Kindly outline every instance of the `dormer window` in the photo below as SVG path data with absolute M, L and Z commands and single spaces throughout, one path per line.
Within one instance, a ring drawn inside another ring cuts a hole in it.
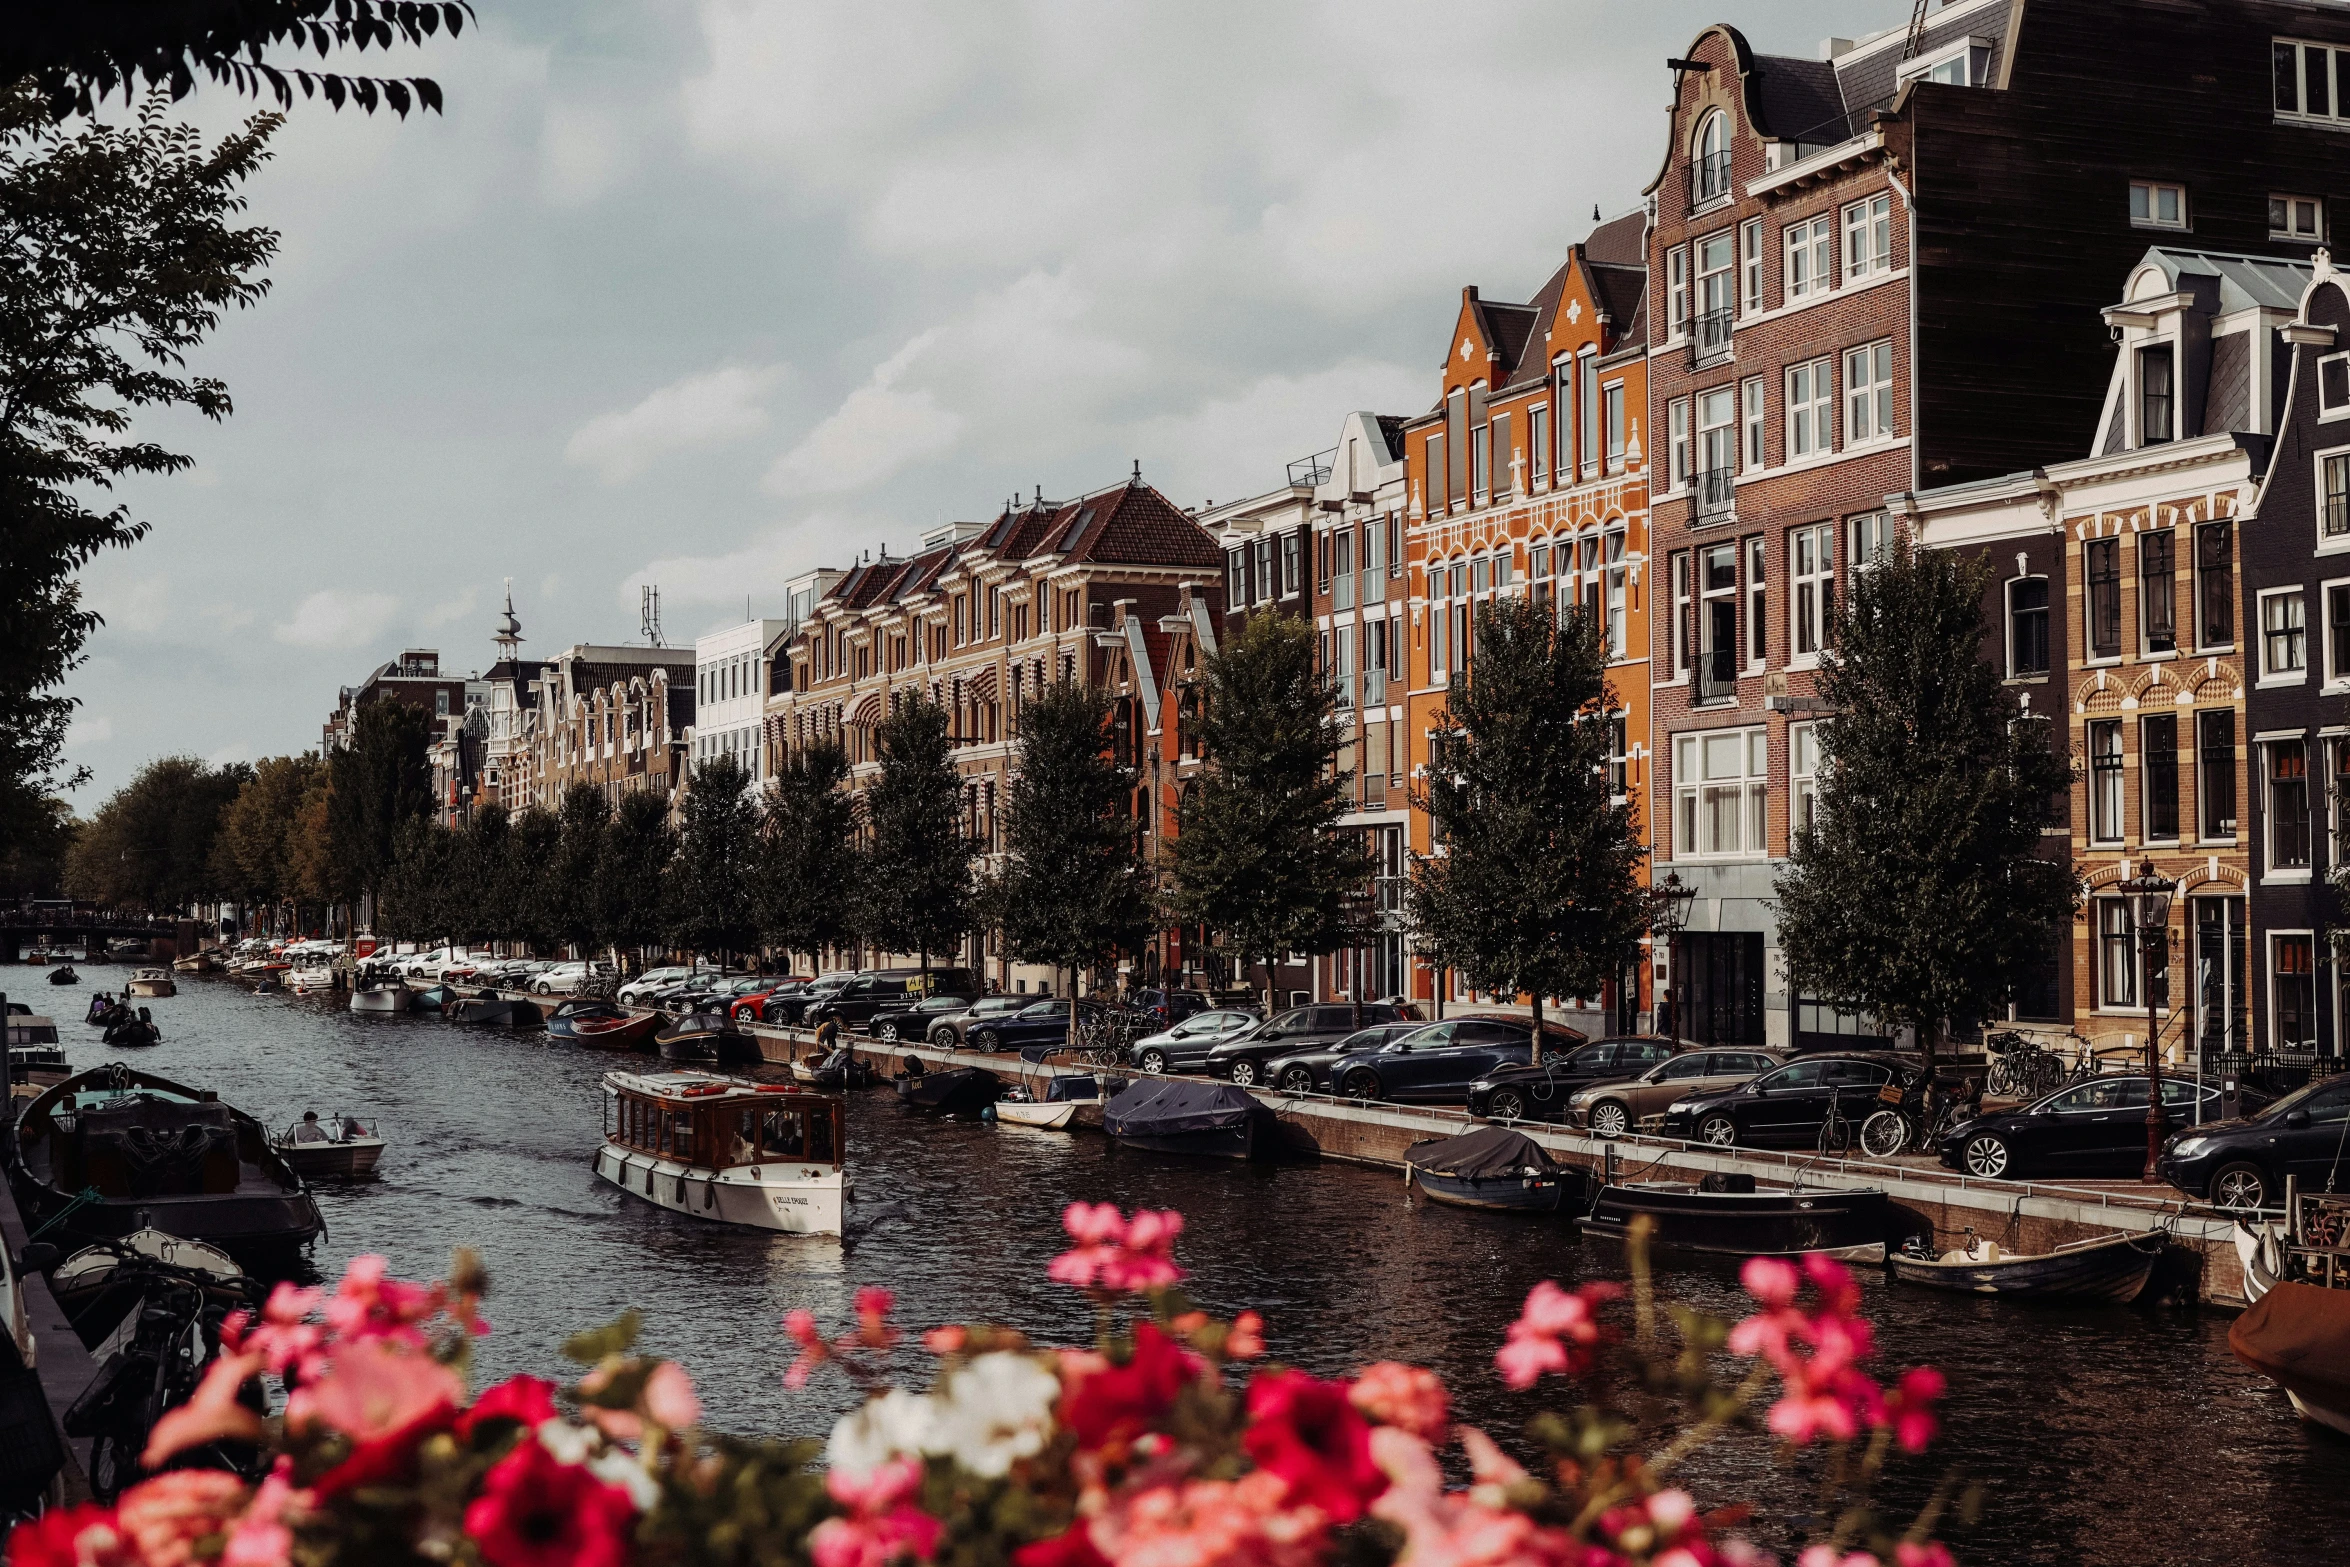
M 2168 344 L 2138 350 L 2141 445 L 2149 446 L 2173 440 L 2174 376 L 2172 350 Z
M 2188 228 L 2185 187 L 2176 184 L 2133 180 L 2129 187 L 2130 218 L 2133 226 L 2174 229 Z
M 1963 87 L 1984 85 L 1987 81 L 1992 42 L 1985 38 L 1967 38 L 1939 51 L 1924 55 L 1903 65 L 1899 75 L 1902 81 L 1919 80 Z
M 1730 153 L 1728 145 L 1728 115 L 1715 109 L 1702 121 L 1694 146 L 1690 174 L 1691 204 L 1693 209 L 1727 198 L 1730 193 Z

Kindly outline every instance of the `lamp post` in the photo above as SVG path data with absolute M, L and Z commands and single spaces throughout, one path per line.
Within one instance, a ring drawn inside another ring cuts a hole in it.
M 1679 1011 L 1677 1000 L 1680 987 L 1680 966 L 1672 944 L 1685 926 L 1690 907 L 1696 895 L 1695 890 L 1682 883 L 1675 872 L 1668 871 L 1667 878 L 1653 890 L 1652 934 L 1665 942 L 1669 993 L 1664 999 L 1668 1025 L 1656 1031 L 1672 1038 L 1679 1037 Z
M 2167 956 L 2169 909 L 2178 883 L 2149 868 L 2119 885 L 2126 897 L 2140 944 L 2141 969 L 2146 990 L 2148 1017 L 2147 1060 L 2148 1085 L 2147 1150 L 2141 1179 L 2149 1185 L 2158 1182 L 2157 1167 L 2164 1125 L 2160 1052 L 2157 1046 L 2160 1026 L 2154 981 L 2157 955 Z

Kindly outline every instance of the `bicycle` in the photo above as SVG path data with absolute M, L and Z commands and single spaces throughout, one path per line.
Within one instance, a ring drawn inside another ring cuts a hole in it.
M 1853 1122 L 1843 1114 L 1838 1096 L 1831 1094 L 1827 1115 L 1820 1128 L 1817 1139 L 1817 1150 L 1820 1154 L 1840 1156 L 1849 1151 L 1854 1140 L 1855 1130 Z
M 1863 1152 L 1873 1158 L 1890 1159 L 1908 1148 L 1932 1149 L 1948 1131 L 1973 1112 L 1976 1102 L 1963 1099 L 1944 1080 L 1922 1080 L 1915 1087 L 1898 1091 L 1895 1099 L 1869 1114 L 1861 1123 L 1860 1142 Z
M 1103 1006 L 1081 1007 L 1076 1022 L 1076 1052 L 1080 1059 L 1095 1067 L 1116 1067 L 1128 1065 L 1131 1045 L 1142 1033 L 1141 1023 L 1144 1015 L 1127 1008 Z

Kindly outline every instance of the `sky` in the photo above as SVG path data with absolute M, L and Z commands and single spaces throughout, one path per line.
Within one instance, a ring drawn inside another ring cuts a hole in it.
M 1186 507 L 1275 489 L 1289 461 L 1331 446 L 1348 411 L 1417 412 L 1432 403 L 1464 284 L 1504 301 L 1529 297 L 1601 213 L 1632 211 L 1660 163 L 1672 57 L 1711 21 L 1733 20 L 1759 51 L 1813 56 L 1819 40 L 1906 25 L 1901 0 L 1751 0 L 1737 8 L 1663 0 L 1415 0 L 804 4 L 794 0 L 477 0 L 478 29 L 357 65 L 438 79 L 448 112 L 401 119 L 297 104 L 249 192 L 249 218 L 282 234 L 266 299 L 225 321 L 191 366 L 230 385 L 233 417 L 142 416 L 138 430 L 195 458 L 193 471 L 119 492 L 154 532 L 86 569 L 84 594 L 106 619 L 66 690 L 80 702 L 67 757 L 93 774 L 73 800 L 85 814 L 150 758 L 183 753 L 225 763 L 314 748 L 339 691 L 407 647 L 439 648 L 444 671 L 484 667 L 509 578 L 529 655 L 638 637 L 639 586 L 658 583 L 669 643 L 781 608 L 785 578 L 996 511 L 1012 493 L 1067 497 L 1141 474 Z M 215 135 L 256 107 L 206 85 L 179 112 Z

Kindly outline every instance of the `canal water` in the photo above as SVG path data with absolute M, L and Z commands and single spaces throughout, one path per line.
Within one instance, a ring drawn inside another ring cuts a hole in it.
M 1181 1209 L 1187 1224 L 1178 1253 L 1197 1299 L 1220 1313 L 1259 1308 L 1274 1357 L 1331 1376 L 1379 1357 L 1427 1363 L 1445 1376 L 1465 1416 L 1509 1440 L 1538 1403 L 1500 1389 L 1490 1357 L 1531 1284 L 1618 1275 L 1621 1253 L 1558 1225 L 1412 1203 L 1398 1175 L 1336 1164 L 1271 1169 L 1122 1152 L 1103 1137 L 909 1118 L 885 1092 L 852 1097 L 849 1124 L 856 1193 L 850 1241 L 792 1238 L 692 1221 L 621 1194 L 588 1169 L 600 1132 L 598 1080 L 616 1059 L 529 1034 L 463 1029 L 434 1018 L 358 1018 L 323 1001 L 253 996 L 224 980 L 199 978 L 153 1008 L 165 1042 L 125 1057 L 283 1126 L 307 1110 L 377 1119 L 391 1145 L 376 1183 L 319 1192 L 329 1229 L 316 1260 L 330 1278 L 352 1254 L 380 1251 L 403 1277 L 437 1277 L 455 1245 L 478 1248 L 493 1278 L 479 1378 L 555 1372 L 566 1334 L 640 1308 L 648 1347 L 692 1371 L 714 1423 L 742 1431 L 820 1435 L 850 1399 L 844 1383 L 823 1373 L 801 1394 L 781 1386 L 792 1352 L 778 1324 L 797 1305 L 842 1325 L 860 1285 L 895 1289 L 903 1324 L 1003 1320 L 1047 1341 L 1085 1342 L 1091 1310 L 1043 1271 L 1063 1243 L 1057 1216 L 1071 1199 Z M 2350 1534 L 2350 1442 L 2310 1426 L 2227 1352 L 2228 1313 L 2207 1308 L 2049 1309 L 1891 1287 L 1870 1271 L 1865 1282 L 1887 1372 L 1925 1361 L 1951 1381 L 1946 1436 L 1884 1495 L 1914 1505 L 1947 1468 L 1986 1487 L 1984 1520 L 1952 1542 L 1965 1563 L 2309 1563 L 2343 1559 Z M 1748 1440 L 1703 1453 L 1686 1476 L 1709 1505 L 1746 1493 L 1777 1509 L 1800 1508 L 1811 1490 Z M 8 969 L 0 986 L 54 1011 L 77 1068 L 104 1058 L 81 989 L 30 992 L 37 970 Z M 1662 1267 L 1663 1287 L 1689 1304 L 1730 1316 L 1744 1310 L 1733 1266 L 1678 1259 Z M 87 982 L 118 985 L 127 970 L 93 965 Z M 927 1357 L 906 1350 L 902 1375 L 918 1383 Z

